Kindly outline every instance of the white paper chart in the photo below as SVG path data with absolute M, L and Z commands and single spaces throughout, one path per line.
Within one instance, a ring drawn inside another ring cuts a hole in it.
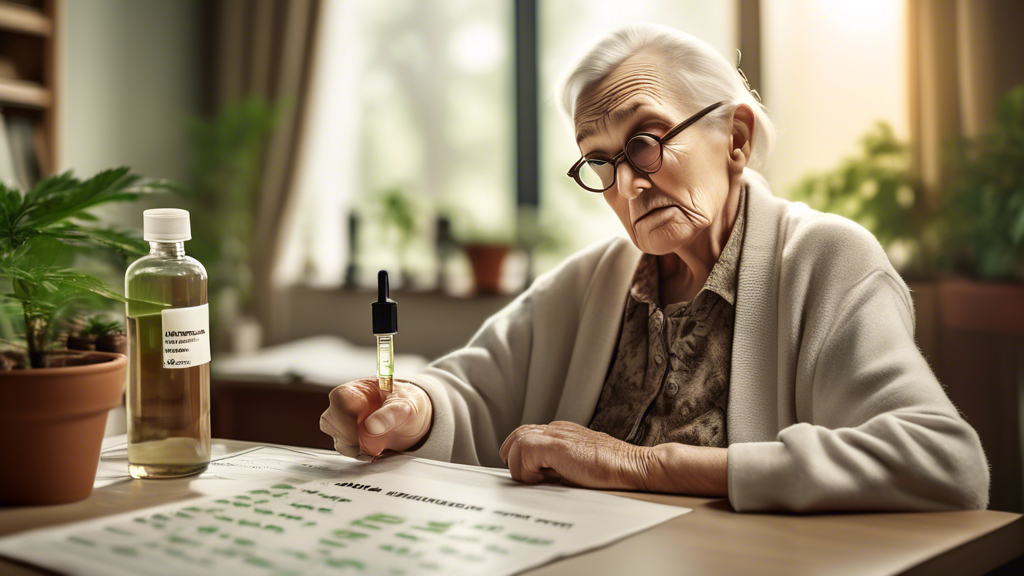
M 259 458 L 275 471 L 263 483 L 239 482 L 246 489 L 143 510 L 0 539 L 0 554 L 70 574 L 95 575 L 264 574 L 271 576 L 318 574 L 511 574 L 614 541 L 690 511 L 686 508 L 667 506 L 556 485 L 526 486 L 513 482 L 507 472 L 396 456 L 374 462 L 295 455 L 282 459 L 264 449 L 261 457 L 252 452 L 243 467 L 259 466 Z M 302 483 L 311 476 L 297 473 L 283 481 L 281 467 L 297 457 L 308 461 L 301 469 L 314 472 L 319 479 Z

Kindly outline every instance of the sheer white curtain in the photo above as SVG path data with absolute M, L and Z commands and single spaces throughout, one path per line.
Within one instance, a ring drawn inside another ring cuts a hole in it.
M 348 242 L 345 226 L 347 210 L 351 207 L 358 182 L 358 140 L 354 136 L 361 130 L 360 97 L 358 79 L 361 61 L 365 59 L 357 29 L 345 25 L 356 17 L 357 2 L 327 1 L 322 5 L 307 107 L 307 123 L 300 143 L 294 181 L 296 201 L 284 225 L 282 251 L 274 275 L 274 283 L 280 286 L 302 283 L 317 285 L 336 286 L 342 281 Z

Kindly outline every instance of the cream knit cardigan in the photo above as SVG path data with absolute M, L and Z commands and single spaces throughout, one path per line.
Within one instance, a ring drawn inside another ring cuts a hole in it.
M 909 291 L 872 234 L 851 221 L 772 196 L 764 177 L 748 169 L 742 178 L 749 191 L 738 283 L 727 416 L 729 501 L 736 511 L 932 510 L 987 507 L 989 480 L 988 465 L 976 432 L 959 416 L 915 344 L 913 307 Z M 435 361 L 422 372 L 406 378 L 425 389 L 433 404 L 433 427 L 424 441 L 408 453 L 430 459 L 500 467 L 499 446 L 518 425 L 565 420 L 588 426 L 594 412 L 619 335 L 627 291 L 641 254 L 628 239 L 618 237 L 587 248 L 536 280 L 528 290 L 486 321 L 467 345 Z

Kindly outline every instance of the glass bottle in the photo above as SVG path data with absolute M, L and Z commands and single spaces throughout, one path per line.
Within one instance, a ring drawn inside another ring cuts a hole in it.
M 131 264 L 126 273 L 129 384 L 127 389 L 128 443 L 129 473 L 136 478 L 169 478 L 199 473 L 207 468 L 211 457 L 209 316 L 207 294 L 208 276 L 202 264 L 184 253 L 184 241 L 191 238 L 188 211 L 175 209 L 159 209 L 144 211 L 144 239 L 150 242 L 150 253 Z

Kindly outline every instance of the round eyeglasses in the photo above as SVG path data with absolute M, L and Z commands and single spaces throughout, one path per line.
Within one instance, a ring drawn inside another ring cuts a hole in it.
M 659 171 L 663 161 L 663 143 L 676 135 L 724 103 L 718 102 L 703 109 L 670 130 L 662 138 L 648 133 L 637 133 L 628 139 L 623 151 L 610 160 L 580 158 L 570 169 L 567 174 L 586 190 L 600 194 L 612 187 L 615 183 L 618 164 L 624 159 L 638 172 L 648 175 Z

